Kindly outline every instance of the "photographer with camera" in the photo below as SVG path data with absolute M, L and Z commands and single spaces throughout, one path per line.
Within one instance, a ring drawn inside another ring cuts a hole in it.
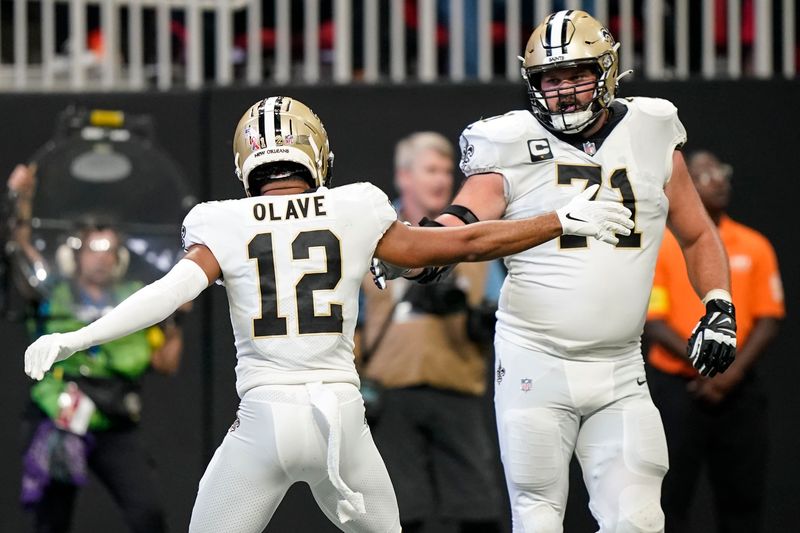
M 141 379 L 149 369 L 172 375 L 178 367 L 184 342 L 177 314 L 159 327 L 155 326 L 108 343 L 92 347 L 58 363 L 30 388 L 30 404 L 24 416 L 24 447 L 21 503 L 34 514 L 34 530 L 38 532 L 65 532 L 69 530 L 79 488 L 86 484 L 90 469 L 107 488 L 122 511 L 127 524 L 133 532 L 157 533 L 166 530 L 164 508 L 158 496 L 152 463 L 141 442 L 138 427 L 141 415 Z M 56 250 L 54 260 L 59 275 L 50 275 L 48 265 L 31 239 L 32 207 L 36 185 L 35 170 L 32 166 L 18 165 L 8 179 L 9 195 L 14 200 L 15 226 L 11 234 L 14 247 L 47 289 L 26 291 L 31 311 L 28 324 L 31 336 L 75 331 L 99 318 L 142 286 L 141 282 L 125 278 L 130 257 L 118 230 L 109 220 L 87 216 L 80 218 L 74 232 Z
M 422 531 L 426 520 L 433 518 L 457 524 L 459 533 L 499 531 L 499 494 L 496 475 L 496 456 L 485 397 L 487 364 L 482 344 L 493 337 L 494 308 L 484 303 L 489 265 L 485 263 L 465 263 L 457 266 L 448 278 L 434 284 L 420 285 L 401 278 L 391 282 L 386 290 L 377 290 L 370 276 L 364 283 L 364 306 L 362 338 L 362 377 L 382 385 L 380 412 L 374 430 L 374 437 L 394 484 L 404 533 Z M 395 155 L 395 184 L 400 196 L 395 206 L 401 219 L 416 223 L 424 217 L 435 218 L 450 202 L 453 192 L 454 150 L 449 141 L 439 133 L 419 132 L 398 142 Z

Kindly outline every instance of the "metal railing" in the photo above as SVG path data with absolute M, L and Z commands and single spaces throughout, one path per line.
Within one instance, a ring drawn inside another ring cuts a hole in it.
M 797 74 L 796 0 L 251 0 L 0 0 L 0 90 L 135 90 L 151 86 L 164 90 L 174 87 L 198 88 L 207 83 L 227 84 L 393 82 L 507 78 L 519 80 L 519 58 L 529 33 L 553 8 L 586 9 L 609 26 L 621 43 L 621 66 L 649 79 L 772 77 L 794 78 Z

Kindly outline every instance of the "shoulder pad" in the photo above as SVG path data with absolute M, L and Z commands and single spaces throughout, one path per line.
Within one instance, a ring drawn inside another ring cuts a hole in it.
M 495 142 L 509 142 L 517 139 L 524 135 L 531 117 L 530 111 L 518 110 L 509 112 L 505 114 L 482 119 L 471 124 L 464 129 L 463 135 L 478 136 L 483 137 Z
M 633 97 L 631 98 L 620 99 L 629 107 L 635 108 L 642 113 L 657 118 L 670 118 L 677 115 L 677 109 L 673 103 L 667 100 L 659 98 L 641 97 Z
M 503 167 L 515 163 L 515 155 L 524 154 L 519 149 L 526 136 L 530 132 L 532 123 L 539 124 L 528 111 L 513 111 L 505 114 L 481 120 L 470 125 L 463 131 L 460 140 L 461 157 L 460 168 L 466 176 L 483 173 L 492 172 L 503 173 Z

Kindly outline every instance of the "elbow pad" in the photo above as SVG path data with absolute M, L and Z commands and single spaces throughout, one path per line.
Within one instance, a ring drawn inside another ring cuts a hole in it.
M 452 270 L 454 269 L 455 265 L 446 265 L 448 266 L 425 267 L 419 275 L 407 279 L 422 284 L 426 284 L 439 281 L 449 275 Z M 480 221 L 476 216 L 469 208 L 458 205 L 450 205 L 441 213 L 453 215 L 460 220 L 466 225 Z M 424 217 L 418 224 L 423 227 L 443 227 L 444 225 L 434 220 Z

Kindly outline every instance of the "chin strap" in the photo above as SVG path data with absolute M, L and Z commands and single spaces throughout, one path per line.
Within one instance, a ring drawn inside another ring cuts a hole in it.
M 455 265 L 429 267 L 425 267 L 420 274 L 406 279 L 422 284 L 426 284 L 438 281 L 448 275 L 454 269 Z M 460 220 L 466 225 L 479 222 L 477 216 L 467 207 L 453 204 L 446 208 L 442 213 L 454 216 Z M 443 227 L 444 225 L 434 220 L 425 217 L 418 222 L 420 227 Z

